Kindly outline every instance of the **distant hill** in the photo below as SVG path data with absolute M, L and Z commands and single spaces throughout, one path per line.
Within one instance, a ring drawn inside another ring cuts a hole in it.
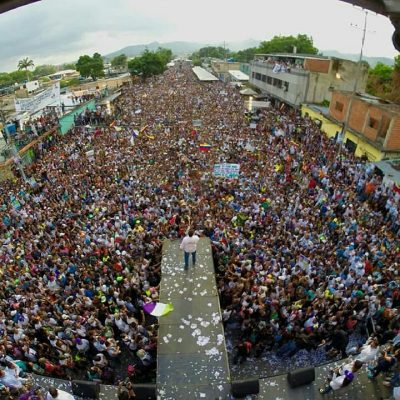
M 104 58 L 111 59 L 121 54 L 125 54 L 128 58 L 137 56 L 147 49 L 154 52 L 159 47 L 167 48 L 171 50 L 173 54 L 178 56 L 192 53 L 203 47 L 210 46 L 224 46 L 223 42 L 213 43 L 206 43 L 208 44 L 201 43 L 180 41 L 161 43 L 156 41 L 151 43 L 128 46 L 114 52 L 104 55 Z M 260 42 L 253 39 L 249 39 L 241 42 L 225 42 L 225 47 L 233 51 L 236 51 L 252 47 L 257 47 Z
M 359 57 L 359 54 L 351 54 L 341 53 L 337 51 L 333 50 L 323 50 L 322 53 L 325 56 L 329 56 L 346 59 L 354 61 L 358 61 Z M 367 61 L 372 69 L 378 62 L 391 66 L 395 65 L 394 64 L 394 59 L 389 58 L 385 57 L 371 57 L 363 56 L 363 60 Z
M 160 43 L 156 41 L 151 43 L 128 46 L 114 52 L 108 54 L 103 57 L 110 59 L 121 54 L 125 54 L 128 58 L 137 56 L 144 52 L 147 49 L 151 51 L 155 51 L 159 47 L 167 48 L 171 50 L 175 55 L 181 55 L 191 53 L 206 45 L 199 43 L 179 41 L 173 42 Z

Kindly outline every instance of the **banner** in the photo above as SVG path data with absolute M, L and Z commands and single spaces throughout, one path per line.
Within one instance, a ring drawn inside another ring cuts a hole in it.
M 61 102 L 60 97 L 60 82 L 58 81 L 49 88 L 42 92 L 32 97 L 28 98 L 15 98 L 15 106 L 16 112 L 25 112 L 34 113 L 48 106 L 60 106 Z
M 231 178 L 236 178 L 239 176 L 240 168 L 240 164 L 221 163 L 223 164 L 215 164 L 214 167 L 213 175 L 216 177 Z

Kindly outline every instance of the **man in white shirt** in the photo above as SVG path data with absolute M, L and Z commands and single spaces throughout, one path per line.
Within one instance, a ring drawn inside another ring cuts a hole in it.
M 199 236 L 195 235 L 193 230 L 189 230 L 188 234 L 184 238 L 181 243 L 180 247 L 184 252 L 184 260 L 185 264 L 184 268 L 186 272 L 187 271 L 189 266 L 189 262 L 190 254 L 192 255 L 192 260 L 193 266 L 195 266 L 196 260 L 196 256 L 197 244 L 199 240 Z

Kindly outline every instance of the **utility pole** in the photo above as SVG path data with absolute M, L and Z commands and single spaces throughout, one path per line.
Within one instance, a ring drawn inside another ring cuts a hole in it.
M 358 63 L 355 80 L 353 89 L 351 93 L 346 113 L 345 121 L 344 121 L 342 129 L 342 140 L 344 140 L 344 137 L 349 126 L 349 121 L 354 98 L 357 92 L 357 88 L 361 73 L 363 53 L 364 46 L 367 29 L 367 20 L 368 12 L 369 11 L 365 10 L 364 26 L 362 30 L 363 32 L 360 53 Z M 341 142 L 338 149 L 338 155 L 340 155 L 341 150 L 342 146 L 342 142 Z

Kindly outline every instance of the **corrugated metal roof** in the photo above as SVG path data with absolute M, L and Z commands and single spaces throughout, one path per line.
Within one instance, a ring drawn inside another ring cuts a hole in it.
M 197 67 L 193 67 L 192 70 L 198 78 L 199 80 L 204 81 L 218 81 L 218 78 L 213 75 L 202 67 L 196 66 Z
M 249 79 L 249 75 L 246 74 L 239 70 L 228 70 L 229 74 L 234 78 L 237 80 L 242 81 L 248 81 Z

